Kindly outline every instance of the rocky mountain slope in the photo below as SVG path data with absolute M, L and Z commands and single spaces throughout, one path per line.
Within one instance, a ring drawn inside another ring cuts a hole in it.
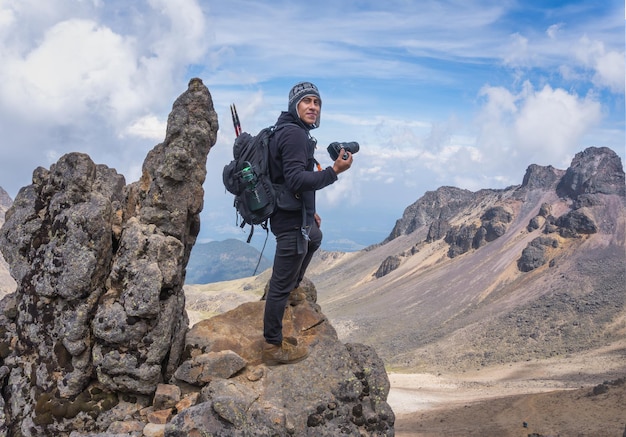
M 373 345 L 390 369 L 458 369 L 574 353 L 600 347 L 626 336 L 626 219 L 624 174 L 621 160 L 611 149 L 590 148 L 576 155 L 567 171 L 530 165 L 521 185 L 499 190 L 468 191 L 446 186 L 427 194 L 406 209 L 389 236 L 383 243 L 354 254 L 321 253 L 309 275 L 317 287 L 320 304 L 337 328 L 342 339 Z

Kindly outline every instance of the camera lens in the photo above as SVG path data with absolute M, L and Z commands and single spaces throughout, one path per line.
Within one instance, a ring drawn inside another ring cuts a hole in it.
M 359 144 L 356 142 L 334 142 L 329 145 L 327 149 L 332 160 L 335 161 L 338 157 L 341 150 L 343 148 L 345 152 L 349 152 L 353 154 L 359 152 Z M 344 160 L 348 159 L 347 153 L 342 156 Z

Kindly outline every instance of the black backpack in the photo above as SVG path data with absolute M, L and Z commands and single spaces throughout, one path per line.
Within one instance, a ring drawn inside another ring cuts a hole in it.
M 267 223 L 270 216 L 275 212 L 277 205 L 277 196 L 283 186 L 272 183 L 269 168 L 269 145 L 270 139 L 275 132 L 285 125 L 265 127 L 254 137 L 246 132 L 242 132 L 236 139 L 233 146 L 233 160 L 223 169 L 223 182 L 226 190 L 235 195 L 234 206 L 241 220 L 240 227 L 242 228 L 247 224 L 252 226 L 247 241 L 250 242 L 253 234 L 255 225 L 261 225 L 267 232 Z

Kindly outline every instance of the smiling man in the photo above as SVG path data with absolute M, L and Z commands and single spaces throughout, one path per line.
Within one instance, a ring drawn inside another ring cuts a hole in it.
M 266 343 L 262 353 L 263 361 L 268 365 L 294 363 L 308 357 L 308 348 L 293 339 L 284 340 L 282 330 L 282 319 L 291 294 L 300 284 L 313 254 L 321 246 L 322 234 L 320 230 L 321 220 L 316 211 L 315 192 L 335 182 L 339 174 L 349 169 L 353 161 L 352 153 L 347 152 L 345 160 L 343 149 L 333 166 L 320 171 L 315 171 L 316 163 L 314 156 L 316 141 L 310 134 L 310 130 L 319 127 L 322 102 L 317 86 L 309 82 L 301 82 L 294 86 L 289 93 L 288 111 L 281 113 L 276 124 L 277 130 L 270 142 L 270 171 L 273 183 L 285 186 L 278 202 L 278 209 L 270 219 L 271 232 L 276 236 L 276 249 L 272 274 L 266 299 L 264 318 L 264 335 Z M 294 297 L 292 303 L 303 302 L 304 296 Z

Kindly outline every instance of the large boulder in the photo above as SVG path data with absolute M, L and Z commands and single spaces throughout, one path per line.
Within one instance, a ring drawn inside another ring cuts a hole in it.
M 626 189 L 623 166 L 620 158 L 614 151 L 606 147 L 590 147 L 576 154 L 565 174 L 558 183 L 557 192 L 560 196 L 577 200 L 582 194 L 616 194 L 620 196 L 626 196 Z
M 523 251 L 517 263 L 519 270 L 523 272 L 529 272 L 542 266 L 549 261 L 549 255 L 552 250 L 559 247 L 558 240 L 554 239 L 555 238 L 540 236 L 542 237 L 537 237 L 531 241 Z
M 165 436 L 174 437 L 192 435 L 237 436 L 339 436 L 393 436 L 395 416 L 387 402 L 390 384 L 382 361 L 371 347 L 358 344 L 343 344 L 338 340 L 336 332 L 316 303 L 307 299 L 300 305 L 287 307 L 283 325 L 284 334 L 309 347 L 310 355 L 297 364 L 267 367 L 261 362 L 264 302 L 249 302 L 221 315 L 196 323 L 187 334 L 184 359 L 176 376 L 195 386 L 194 390 L 200 391 L 199 403 L 174 417 L 165 428 Z

